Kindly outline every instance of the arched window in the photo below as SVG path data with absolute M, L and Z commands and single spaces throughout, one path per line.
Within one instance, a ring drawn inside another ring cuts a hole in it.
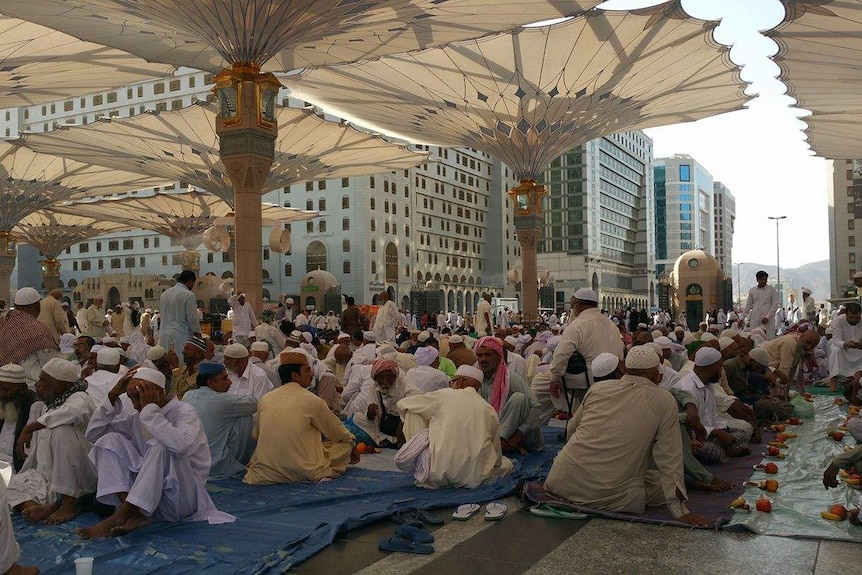
M 321 241 L 313 241 L 308 245 L 306 253 L 306 273 L 316 270 L 327 270 L 327 248 Z
M 318 202 L 318 207 L 319 211 L 325 211 L 326 209 L 326 199 L 324 198 L 320 198 Z
M 270 274 L 266 268 L 262 269 L 262 279 L 265 280 L 270 279 Z
M 398 255 L 397 248 L 394 243 L 391 242 L 387 244 L 385 251 L 385 280 L 388 282 L 397 282 L 398 278 Z
M 348 239 L 344 239 L 342 243 L 342 250 L 345 254 L 346 253 L 350 252 L 350 240 Z
M 342 221 L 342 227 L 343 231 L 346 231 L 350 229 L 350 222 L 349 218 L 344 217 Z
M 351 269 L 351 264 L 349 260 L 343 260 L 343 270 L 342 270 L 344 274 L 349 274 Z
M 326 224 L 326 220 L 320 220 L 319 223 L 319 232 L 324 233 L 322 232 L 326 232 L 326 228 L 327 228 Z
M 372 274 L 376 274 L 377 272 L 377 264 L 376 260 L 372 260 L 371 263 L 371 272 Z
M 343 196 L 342 199 L 342 209 L 349 209 L 350 205 L 350 201 L 349 196 Z
M 376 222 L 375 218 L 371 218 L 370 223 L 370 231 L 376 231 Z
M 227 279 L 232 278 L 234 277 L 232 272 L 230 271 L 226 271 L 222 274 L 221 278 L 223 279 Z
M 376 202 L 374 197 L 371 197 L 370 200 L 370 208 L 371 210 L 375 210 L 376 208 Z

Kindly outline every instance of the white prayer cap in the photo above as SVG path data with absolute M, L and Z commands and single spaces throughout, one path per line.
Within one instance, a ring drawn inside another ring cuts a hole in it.
M 105 348 L 106 347 L 100 344 L 96 344 L 91 347 L 90 352 L 91 353 L 96 353 L 96 354 L 101 350 Z
M 439 357 L 439 353 L 433 346 L 425 346 L 417 349 L 414 354 L 415 360 L 418 365 L 429 366 Z
M 659 365 L 659 360 L 658 356 L 653 349 L 645 346 L 636 346 L 631 349 L 628 354 L 625 361 L 625 367 L 628 369 L 636 369 L 641 370 L 654 368 Z
M 229 345 L 225 347 L 223 353 L 224 357 L 228 358 L 237 359 L 248 357 L 248 349 L 242 344 L 235 343 Z
M 761 348 L 755 348 L 748 354 L 751 359 L 755 361 L 759 364 L 764 367 L 769 367 L 769 354 L 765 349 Z
M 145 309 L 145 313 L 152 314 L 152 308 L 149 308 L 149 307 Z
M 715 336 L 716 335 L 706 332 L 708 333 L 703 333 L 700 338 L 701 341 L 708 342 L 719 339 Z
M 256 341 L 250 345 L 250 351 L 260 351 L 269 352 L 269 346 L 266 342 L 262 341 Z
M 119 343 L 123 344 L 124 343 L 129 344 L 130 342 L 130 341 L 129 337 L 125 336 L 124 336 L 119 339 Z
M 472 349 L 477 341 L 477 339 L 465 335 L 464 340 L 464 344 L 466 348 Z
M 311 343 L 313 339 L 313 335 L 309 332 L 305 331 L 306 332 L 302 332 L 302 336 L 306 343 Z
M 351 339 L 351 335 L 343 332 L 341 332 L 337 335 L 336 340 L 337 341 L 343 339 Z
M 561 327 L 560 325 L 556 323 L 552 323 L 549 327 L 550 330 L 554 331 L 558 331 L 562 328 Z
M 638 329 L 647 329 L 647 327 L 648 327 L 646 323 L 638 323 L 637 326 Z
M 677 325 L 674 330 L 676 332 L 685 332 L 685 328 L 681 325 Z
M 147 381 L 154 384 L 163 389 L 165 389 L 166 382 L 165 377 L 162 373 L 155 369 L 142 367 L 138 369 L 133 376 L 133 379 L 139 379 Z
M 427 331 L 423 331 L 418 335 L 417 340 L 420 342 L 426 342 L 431 336 L 430 332 Z
M 376 351 L 377 357 L 386 357 L 392 360 L 392 356 L 396 355 L 398 352 L 392 345 L 386 344 L 379 347 Z
M 663 336 L 663 332 L 660 330 L 653 330 L 651 333 L 651 334 L 654 339 Z
M 596 292 L 591 289 L 587 288 L 580 288 L 575 292 L 574 297 L 577 300 L 590 302 L 597 303 L 598 299 Z
M 473 379 L 477 381 L 480 385 L 484 379 L 484 374 L 480 369 L 470 365 L 465 365 L 459 366 L 456 372 L 456 377 L 461 376 Z
M 463 337 L 459 335 L 454 335 L 448 338 L 448 340 L 450 344 L 462 344 L 464 341 Z
M 518 336 L 517 340 L 519 343 L 526 344 L 532 341 L 532 336 L 528 333 L 526 333 L 519 336 Z
M 741 331 L 743 332 L 738 332 L 739 337 L 745 339 L 750 339 L 751 337 L 751 333 L 747 331 Z
M 42 367 L 42 371 L 59 381 L 66 382 L 74 382 L 78 380 L 79 376 L 78 368 L 74 363 L 60 358 L 52 358 Z
M 658 343 L 654 342 L 647 342 L 642 345 L 645 347 L 647 347 L 652 350 L 656 353 L 660 355 L 662 355 L 662 349 L 660 345 Z
M 97 352 L 97 364 L 109 366 L 119 365 L 120 361 L 120 350 L 116 348 L 104 347 Z
M 853 278 L 854 279 L 858 279 L 862 278 L 862 271 L 857 271 L 859 272 L 854 273 Z
M 26 384 L 26 375 L 24 369 L 20 365 L 11 363 L 0 367 L 0 382 L 14 383 L 19 384 Z
M 372 342 L 376 342 L 376 334 L 372 331 L 364 331 L 363 334 L 363 338 L 365 341 Z
M 619 318 L 615 316 L 614 315 L 611 319 L 613 323 L 617 326 L 619 326 L 620 322 Z
M 686 346 L 695 341 L 697 341 L 696 340 L 693 334 L 689 332 L 690 333 L 685 333 L 682 340 L 682 345 Z
M 719 346 L 721 350 L 723 350 L 729 346 L 735 343 L 736 343 L 732 338 L 728 337 L 722 337 L 718 339 L 719 343 Z
M 723 338 L 727 337 L 732 339 L 738 335 L 738 332 L 734 330 L 730 329 L 726 329 L 721 332 L 719 338 Z
M 664 336 L 660 336 L 655 338 L 654 343 L 658 344 L 662 349 L 671 349 L 673 343 L 668 337 Z
M 518 345 L 518 340 L 515 336 L 509 335 L 504 340 L 505 342 L 514 347 Z
M 834 327 L 830 326 L 825 329 L 825 335 L 832 335 L 834 332 L 833 328 Z
M 598 355 L 591 363 L 591 370 L 594 377 L 604 377 L 610 374 L 616 370 L 620 361 L 617 356 L 610 353 L 605 352 Z
M 147 352 L 146 356 L 148 360 L 154 361 L 160 359 L 166 355 L 166 350 L 161 346 L 156 345 L 150 348 Z
M 65 301 L 62 301 L 61 303 L 61 307 L 69 307 L 69 303 Z
M 17 290 L 14 297 L 14 305 L 21 306 L 31 305 L 41 300 L 40 294 L 33 287 L 24 287 Z
M 812 291 L 808 288 L 803 287 L 801 291 L 802 291 L 803 294 L 807 295 L 811 295 Z
M 109 336 L 104 336 L 101 341 L 104 345 L 113 344 L 113 343 L 117 343 L 117 339 L 113 337 Z
M 695 365 L 699 367 L 704 367 L 713 365 L 722 359 L 721 354 L 719 351 L 711 347 L 703 346 L 698 349 L 695 355 Z
M 294 302 L 293 298 L 288 297 L 288 298 L 285 299 L 285 304 L 293 304 Z

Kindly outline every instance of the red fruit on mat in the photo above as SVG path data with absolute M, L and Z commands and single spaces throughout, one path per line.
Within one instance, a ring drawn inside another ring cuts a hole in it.
M 779 468 L 778 467 L 775 463 L 771 462 L 768 462 L 764 467 L 764 471 L 769 474 L 773 474 L 777 473 Z
M 765 512 L 766 513 L 770 513 L 772 508 L 771 501 L 764 497 L 762 497 L 757 500 L 756 507 L 757 511 Z

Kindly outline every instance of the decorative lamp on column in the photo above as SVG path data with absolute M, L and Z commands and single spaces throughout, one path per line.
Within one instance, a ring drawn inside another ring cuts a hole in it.
M 515 228 L 521 248 L 522 266 L 522 319 L 524 323 L 533 323 L 538 316 L 538 289 L 537 246 L 542 237 L 544 225 L 543 211 L 541 205 L 542 198 L 548 194 L 544 186 L 537 185 L 535 179 L 524 179 L 516 187 L 508 192 L 513 201 L 514 219 Z

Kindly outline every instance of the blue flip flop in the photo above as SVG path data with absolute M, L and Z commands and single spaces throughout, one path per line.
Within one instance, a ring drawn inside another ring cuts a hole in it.
M 434 547 L 425 544 L 421 544 L 404 537 L 398 536 L 394 536 L 388 539 L 381 539 L 378 543 L 379 549 L 383 551 L 408 553 L 417 554 L 430 554 L 434 552 Z
M 442 525 L 446 522 L 444 520 L 438 517 L 429 510 L 417 510 L 416 513 L 419 519 L 425 523 L 432 525 Z
M 416 527 L 411 525 L 399 525 L 394 532 L 396 536 L 405 537 L 417 543 L 426 544 L 434 542 L 435 539 L 433 535 L 425 529 L 420 527 Z

